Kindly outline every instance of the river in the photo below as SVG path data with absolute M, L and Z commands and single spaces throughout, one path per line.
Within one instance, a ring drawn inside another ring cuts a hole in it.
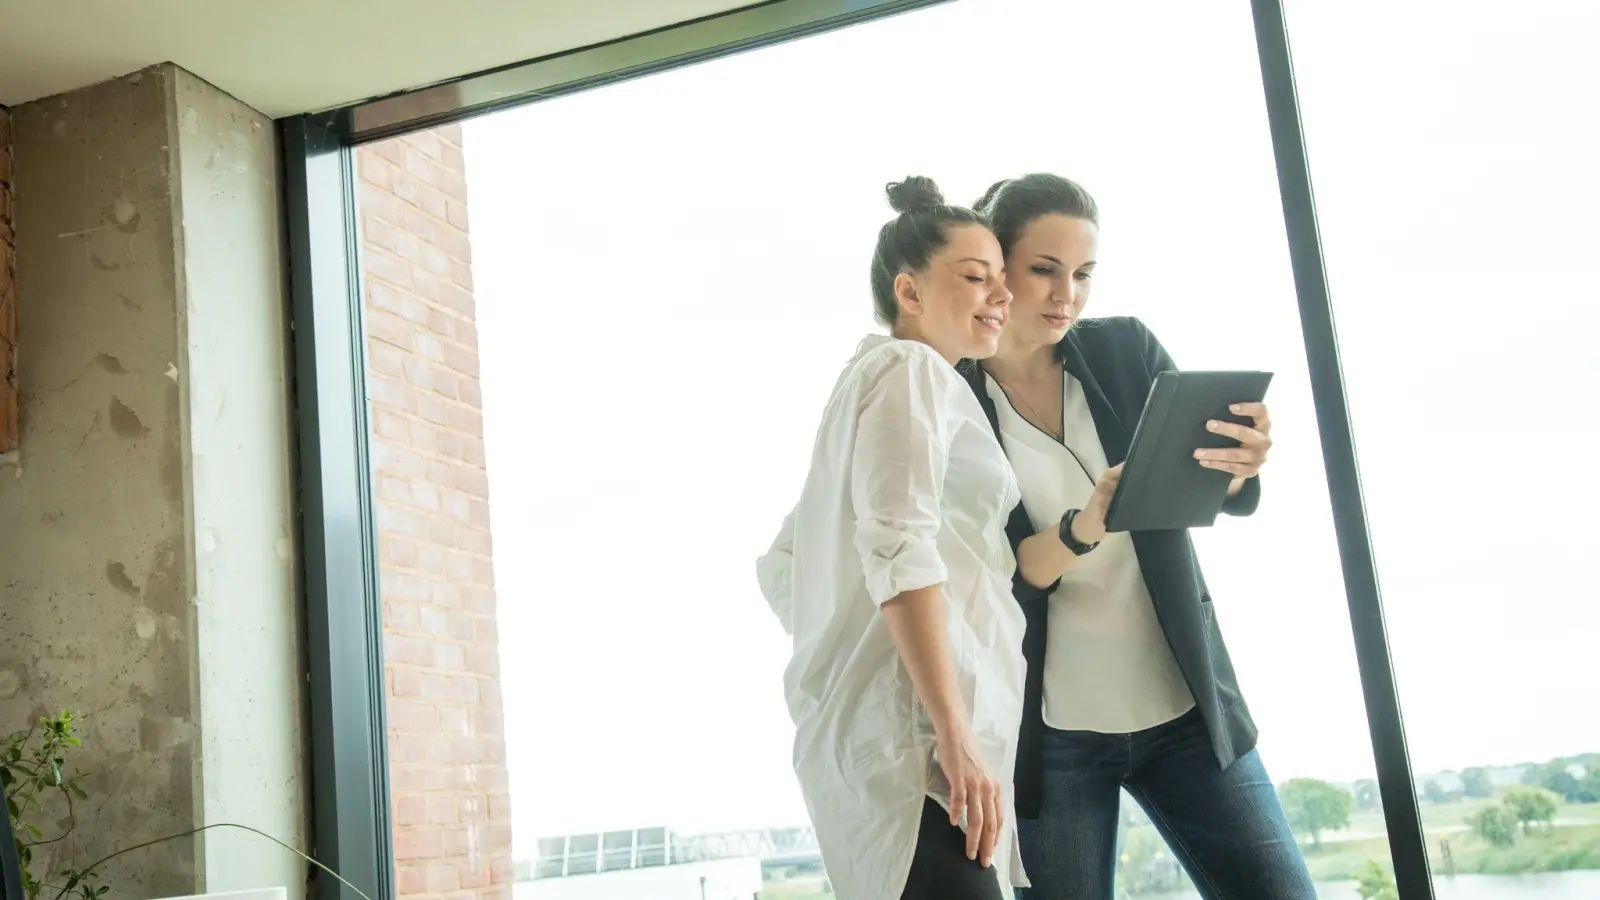
M 1434 879 L 1436 900 L 1600 900 L 1600 870 L 1577 871 L 1503 876 L 1465 875 L 1450 878 L 1436 875 Z M 1318 900 L 1358 900 L 1354 881 L 1318 883 Z M 1197 900 L 1198 894 L 1192 890 L 1180 893 L 1153 895 L 1141 895 L 1135 900 Z

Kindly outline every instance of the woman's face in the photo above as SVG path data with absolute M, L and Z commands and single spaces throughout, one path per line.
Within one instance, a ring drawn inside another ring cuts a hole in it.
M 1007 260 L 1007 284 L 1013 297 L 1010 320 L 1006 330 L 1006 343 L 1026 348 L 1059 342 L 1080 316 L 1088 301 L 1097 248 L 1097 226 L 1090 221 L 1061 214 L 1050 214 L 1037 218 L 1027 225 Z
M 900 305 L 900 331 L 925 342 L 952 363 L 962 358 L 983 359 L 995 354 L 1011 298 L 1005 282 L 1004 263 L 998 242 L 990 230 L 980 225 L 947 226 L 945 246 L 932 257 L 924 271 L 899 274 L 894 285 Z

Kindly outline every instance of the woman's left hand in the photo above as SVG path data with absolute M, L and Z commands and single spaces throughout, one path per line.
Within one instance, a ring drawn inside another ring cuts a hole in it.
M 1230 409 L 1233 413 L 1253 419 L 1253 425 L 1241 425 L 1215 419 L 1207 423 L 1208 431 L 1238 440 L 1240 444 L 1238 448 L 1200 449 L 1195 451 L 1195 457 L 1202 466 L 1230 473 L 1234 477 L 1230 493 L 1235 492 L 1247 480 L 1258 475 L 1267 458 L 1272 445 L 1270 416 L 1265 405 L 1261 403 L 1234 404 Z

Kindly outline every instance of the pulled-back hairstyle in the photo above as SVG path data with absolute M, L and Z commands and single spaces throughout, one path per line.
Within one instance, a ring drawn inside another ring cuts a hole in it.
M 972 209 L 949 205 L 933 180 L 922 176 L 909 176 L 902 181 L 888 184 L 886 190 L 890 206 L 899 214 L 880 229 L 871 265 L 871 282 L 876 318 L 883 325 L 891 327 L 897 322 L 899 307 L 893 283 L 900 272 L 920 272 L 948 241 L 946 226 L 968 224 L 988 225 L 987 219 Z
M 1037 173 L 995 182 L 975 205 L 975 209 L 988 219 L 1004 253 L 1008 256 L 1028 225 L 1041 216 L 1059 214 L 1086 220 L 1098 226 L 1098 208 L 1092 196 L 1080 185 L 1066 178 L 1051 174 Z

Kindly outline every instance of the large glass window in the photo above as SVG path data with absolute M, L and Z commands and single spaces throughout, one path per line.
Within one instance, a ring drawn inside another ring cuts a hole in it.
M 706 897 L 821 897 L 827 887 L 794 778 L 781 678 L 790 648 L 755 588 L 754 562 L 797 497 L 828 388 L 872 321 L 865 274 L 888 180 L 931 174 L 961 203 L 999 177 L 1048 170 L 1083 182 L 1101 205 L 1101 253 L 1090 314 L 1140 316 L 1185 368 L 1268 368 L 1276 442 L 1258 514 L 1194 534 L 1238 676 L 1262 732 L 1260 748 L 1324 897 L 1351 897 L 1384 879 L 1388 853 L 1332 530 L 1248 5 L 968 0 L 363 147 L 358 153 L 375 491 L 381 540 L 392 791 L 400 894 L 514 890 L 525 897 L 651 897 L 692 883 Z M 1579 448 L 1551 396 L 1572 397 L 1597 371 L 1574 342 L 1551 376 L 1507 381 L 1503 431 L 1473 404 L 1474 430 L 1428 446 L 1429 405 L 1476 380 L 1429 363 L 1372 393 L 1347 345 L 1360 428 L 1372 403 L 1394 409 L 1398 468 L 1368 476 L 1391 608 L 1408 601 L 1382 543 L 1469 520 L 1464 508 L 1383 525 L 1389 502 L 1444 509 L 1413 472 L 1447 449 L 1481 461 L 1469 492 L 1432 467 L 1437 492 L 1517 521 L 1551 477 L 1580 497 Z M 1583 784 L 1586 723 L 1573 704 L 1564 738 L 1484 749 L 1482 763 L 1449 755 L 1472 747 L 1461 728 L 1489 685 L 1539 683 L 1529 646 L 1556 648 L 1575 661 L 1586 613 L 1564 600 L 1565 627 L 1518 625 L 1447 602 L 1420 605 L 1423 627 L 1391 614 L 1400 645 L 1449 632 L 1448 665 L 1453 728 L 1432 757 L 1411 723 L 1420 773 L 1541 755 Z M 1148 818 L 1125 797 L 1118 878 L 1130 896 L 1195 897 Z M 1480 357 L 1511 333 L 1532 348 L 1548 320 L 1521 313 L 1522 291 L 1478 253 L 1475 280 L 1440 281 L 1495 297 L 1493 329 L 1462 329 L 1450 351 Z M 1550 582 L 1584 534 L 1527 529 L 1496 548 L 1505 592 Z M 1366 317 L 1384 363 L 1401 367 L 1436 314 L 1411 289 Z M 1324 219 L 1340 304 L 1367 301 L 1343 290 L 1374 254 L 1338 237 L 1340 223 L 1383 217 L 1384 193 Z M 1314 85 L 1303 101 L 1314 124 L 1322 101 L 1354 120 L 1379 82 Z M 1553 257 L 1526 242 L 1517 208 L 1483 219 L 1521 259 Z M 1479 577 L 1429 563 L 1411 570 L 1433 597 Z M 1566 837 L 1571 811 L 1531 822 L 1512 850 Z M 1299 50 L 1337 70 L 1348 51 L 1326 36 Z M 1460 872 L 1474 846 L 1464 823 L 1444 832 Z M 1539 468 L 1508 466 L 1506 442 L 1539 447 Z M 1525 777 L 1487 771 L 1498 804 Z M 1356 280 L 1398 293 L 1405 269 Z M 1330 189 L 1315 127 L 1312 158 L 1325 205 Z M 1441 554 L 1480 559 L 1471 544 L 1440 538 Z M 1342 137 L 1351 153 L 1375 153 L 1369 131 Z M 1576 311 L 1554 328 L 1575 342 L 1586 312 Z M 1497 649 L 1514 635 L 1545 635 L 1543 644 Z M 1585 684 L 1575 669 L 1548 698 Z M 1579 225 L 1549 240 L 1575 249 Z M 1400 661 L 1403 684 L 1424 663 Z M 1408 711 L 1427 707 L 1408 683 Z M 1439 791 L 1466 791 L 1441 775 Z
M 1600 502 L 1600 477 L 1591 463 L 1600 360 L 1592 338 L 1600 326 L 1599 279 L 1600 121 L 1593 98 L 1600 62 L 1589 49 L 1600 36 L 1600 8 L 1585 3 L 1325 4 L 1295 2 L 1289 11 L 1308 147 L 1363 477 L 1413 764 L 1439 897 L 1572 898 L 1600 895 L 1600 715 L 1596 715 L 1594 651 L 1600 620 L 1588 563 L 1600 531 L 1590 512 Z

